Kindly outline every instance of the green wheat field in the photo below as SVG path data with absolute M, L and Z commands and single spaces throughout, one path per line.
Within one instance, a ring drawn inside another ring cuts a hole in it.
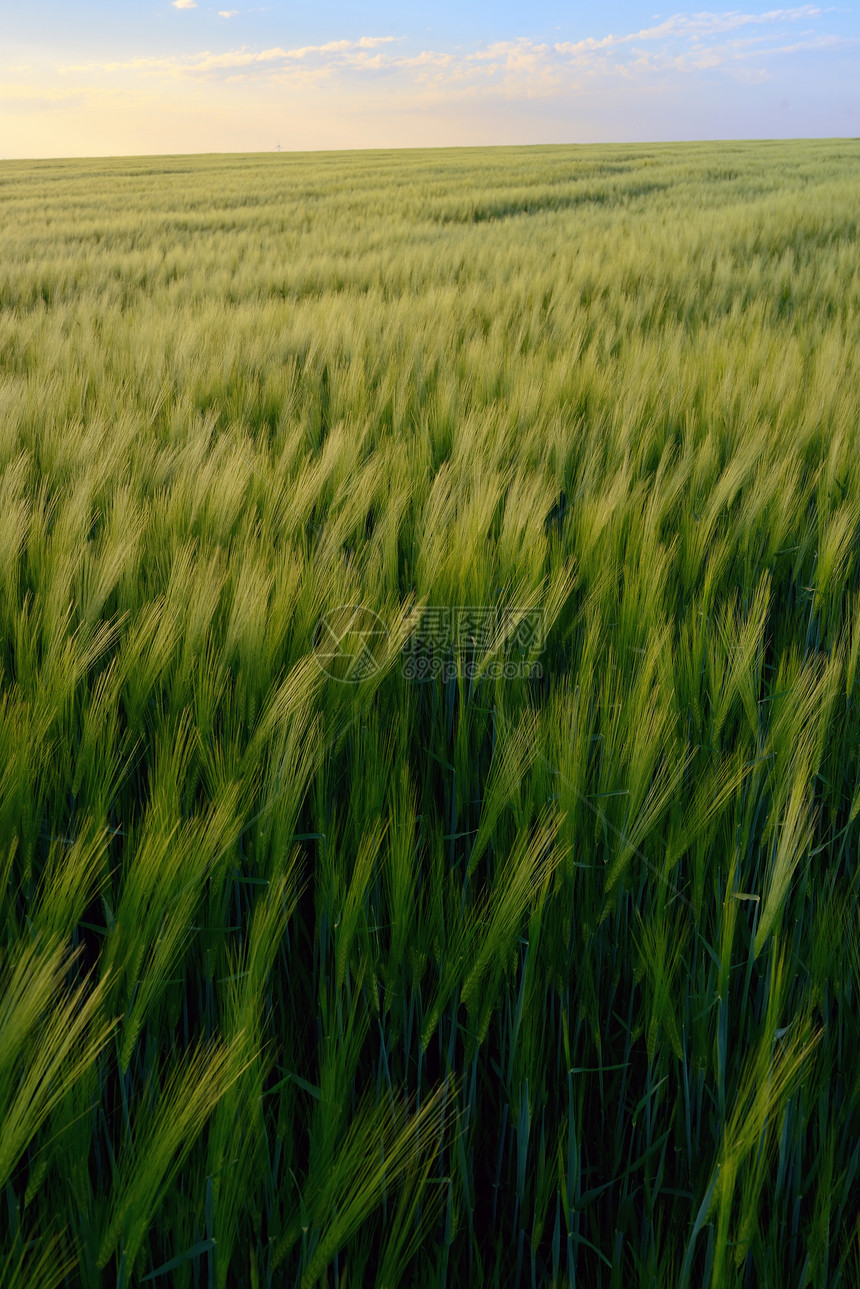
M 847 140 L 0 163 L 0 1282 L 2 1289 L 533 1286 L 686 1289 L 857 1289 L 860 1264 L 860 142 Z

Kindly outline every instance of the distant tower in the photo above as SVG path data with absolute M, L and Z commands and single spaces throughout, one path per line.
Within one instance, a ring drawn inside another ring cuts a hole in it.
M 281 151 L 281 146 L 279 141 L 276 146 L 276 151 L 279 152 Z

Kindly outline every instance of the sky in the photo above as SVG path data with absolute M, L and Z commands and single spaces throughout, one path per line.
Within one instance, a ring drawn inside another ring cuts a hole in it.
M 248 6 L 239 0 L 0 0 L 0 158 L 168 154 L 542 143 L 860 136 L 860 8 L 810 5 L 657 12 L 634 0 L 609 0 L 600 7 L 549 0 L 440 0 L 410 7 L 387 0 L 280 2 Z

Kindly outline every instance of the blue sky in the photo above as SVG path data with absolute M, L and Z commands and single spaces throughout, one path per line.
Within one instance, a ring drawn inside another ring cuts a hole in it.
M 752 137 L 859 136 L 860 132 L 860 12 L 846 6 L 792 5 L 658 11 L 628 0 L 589 9 L 552 0 L 513 3 L 466 0 L 410 8 L 387 1 L 244 4 L 242 0 L 80 0 L 75 4 L 36 0 L 20 5 L 7 0 L 0 30 L 0 157 L 95 155 L 214 151 L 374 147 Z

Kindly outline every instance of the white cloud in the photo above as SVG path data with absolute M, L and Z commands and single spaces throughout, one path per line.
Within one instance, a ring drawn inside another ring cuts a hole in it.
M 746 81 L 763 78 L 775 58 L 802 48 L 828 49 L 845 42 L 812 29 L 816 19 L 831 11 L 811 4 L 754 14 L 737 11 L 678 13 L 638 31 L 547 44 L 525 38 L 448 51 L 428 49 L 408 54 L 397 49 L 402 40 L 393 36 L 366 36 L 297 47 L 239 48 L 60 68 L 65 72 L 131 72 L 180 82 L 216 77 L 225 81 L 310 88 L 342 80 L 354 90 L 358 76 L 370 87 L 384 76 L 387 91 L 455 101 L 458 97 L 549 98 L 581 93 L 588 84 L 657 84 L 669 75 L 718 74 Z M 810 26 L 792 40 L 788 39 L 789 25 L 803 21 Z M 196 8 L 196 0 L 173 0 L 176 8 Z M 223 10 L 220 17 L 235 17 L 237 10 Z
M 808 5 L 790 9 L 774 10 L 761 14 L 747 14 L 735 11 L 722 13 L 702 12 L 694 14 L 677 13 L 653 27 L 622 35 L 610 34 L 600 39 L 588 38 L 575 42 L 558 42 L 553 48 L 561 55 L 577 55 L 643 41 L 666 41 L 675 38 L 697 41 L 709 35 L 721 34 L 747 27 L 799 21 L 817 17 L 830 10 Z
M 239 11 L 233 10 L 223 10 L 218 12 L 218 16 L 225 19 L 228 19 L 234 16 L 237 16 Z
M 181 10 L 188 10 L 196 8 L 197 6 L 196 0 L 172 0 L 172 6 Z
M 244 47 L 220 53 L 206 51 L 182 57 L 147 57 L 115 62 L 70 65 L 59 68 L 65 72 L 129 71 L 161 73 L 174 78 L 203 75 L 218 72 L 227 73 L 257 69 L 268 70 L 309 62 L 318 66 L 367 66 L 377 63 L 378 55 L 372 59 L 366 51 L 395 43 L 398 37 L 363 37 L 356 41 L 342 40 L 287 49 L 278 47 L 255 51 Z M 175 3 L 189 4 L 189 0 L 175 0 Z

